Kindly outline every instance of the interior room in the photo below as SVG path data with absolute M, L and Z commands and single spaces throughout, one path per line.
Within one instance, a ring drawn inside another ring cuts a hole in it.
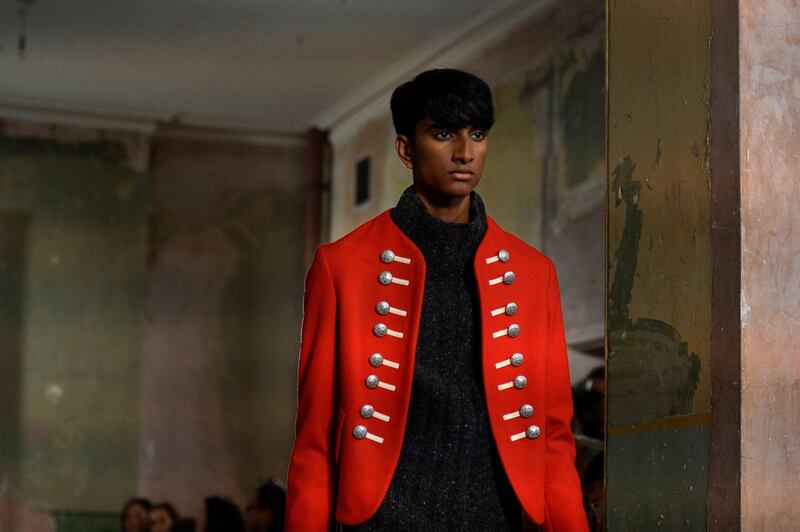
M 488 137 L 491 149 L 477 190 L 494 222 L 553 260 L 558 272 L 574 412 L 575 466 L 582 483 L 584 508 L 592 530 L 770 530 L 796 521 L 800 448 L 796 438 L 800 353 L 794 340 L 800 298 L 797 159 L 800 122 L 800 12 L 787 1 L 706 0 L 676 5 L 628 0 L 466 0 L 451 2 L 338 0 L 133 2 L 0 0 L 0 526 L 0 531 L 120 531 L 122 507 L 134 497 L 171 504 L 178 516 L 201 521 L 208 496 L 223 496 L 246 515 L 257 485 L 270 480 L 285 488 L 295 433 L 304 282 L 318 245 L 333 241 L 395 205 L 413 178 L 398 156 L 389 101 L 395 87 L 430 68 L 455 68 L 478 75 L 491 87 L 496 121 Z

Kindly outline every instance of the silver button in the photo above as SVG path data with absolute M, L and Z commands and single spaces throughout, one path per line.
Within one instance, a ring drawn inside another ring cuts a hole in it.
M 527 438 L 531 439 L 535 439 L 539 437 L 541 433 L 540 429 L 539 427 L 535 425 L 531 425 L 526 429 L 525 434 Z
M 527 379 L 525 376 L 519 375 L 521 376 L 516 376 L 513 381 L 513 384 L 515 388 L 519 389 L 523 389 L 527 384 Z
M 512 316 L 516 314 L 518 310 L 518 305 L 514 302 L 509 302 L 505 307 L 505 314 L 509 316 Z
M 384 271 L 379 274 L 379 282 L 384 285 L 389 285 L 392 281 L 393 277 L 391 273 L 388 271 Z
M 508 330 L 508 336 L 512 338 L 513 338 L 519 335 L 520 329 L 519 325 L 515 324 L 513 324 L 508 327 L 507 332 Z
M 512 366 L 517 367 L 521 366 L 523 364 L 524 360 L 524 356 L 520 353 L 514 353 L 510 358 L 510 362 Z
M 509 285 L 513 283 L 515 279 L 515 275 L 513 271 L 509 271 L 503 274 L 503 283 L 507 285 Z
M 370 375 L 365 379 L 365 383 L 368 388 L 373 389 L 377 387 L 379 383 L 379 378 L 375 375 Z
M 365 438 L 367 434 L 367 430 L 365 426 L 361 425 L 356 425 L 352 433 L 355 438 L 360 440 Z
M 498 253 L 498 258 L 502 263 L 508 262 L 510 256 L 509 252 L 505 249 L 501 249 Z
M 377 313 L 381 315 L 385 315 L 389 313 L 390 306 L 388 302 L 384 301 L 379 301 L 376 305 L 375 309 Z
M 363 418 L 368 419 L 372 417 L 374 413 L 375 410 L 373 406 L 368 404 L 366 404 L 362 406 L 360 410 L 360 414 Z M 530 416 L 525 416 L 528 417 Z
M 388 328 L 385 324 L 381 323 L 377 323 L 373 328 L 373 332 L 376 336 L 381 337 L 385 336 L 387 334 Z
M 533 415 L 534 411 L 534 409 L 532 405 L 528 404 L 524 404 L 519 408 L 519 413 L 522 418 L 529 418 Z
M 380 255 L 380 259 L 383 263 L 388 264 L 392 263 L 393 262 L 395 258 L 395 254 L 392 250 L 388 249 L 385 249 Z
M 369 363 L 374 367 L 379 367 L 383 364 L 383 360 L 384 360 L 382 355 L 378 353 L 373 353 L 369 358 Z

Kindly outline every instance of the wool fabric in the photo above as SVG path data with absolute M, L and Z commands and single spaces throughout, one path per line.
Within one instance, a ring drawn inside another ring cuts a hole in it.
M 476 249 L 486 231 L 485 204 L 476 192 L 471 192 L 468 223 L 447 223 L 430 214 L 411 186 L 406 189 L 390 215 L 392 220 L 421 251 L 425 259 L 426 276 L 408 417 L 401 454 L 388 491 L 376 513 L 362 525 L 341 527 L 348 531 L 397 530 L 442 530 L 497 531 L 521 529 L 521 509 L 499 460 L 489 426 L 481 369 L 480 321 L 477 289 L 472 265 Z

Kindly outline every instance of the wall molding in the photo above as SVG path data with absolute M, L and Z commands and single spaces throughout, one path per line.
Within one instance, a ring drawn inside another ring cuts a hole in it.
M 157 140 L 166 139 L 224 143 L 238 143 L 262 146 L 287 147 L 306 147 L 308 142 L 308 135 L 304 133 L 283 133 L 240 128 L 225 128 L 184 124 L 163 123 L 158 123 L 153 135 Z
M 214 124 L 208 124 L 177 121 L 166 116 L 143 112 L 129 112 L 117 110 L 95 108 L 91 109 L 55 104 L 45 104 L 32 101 L 23 101 L 12 99 L 0 99 L 0 120 L 5 120 L 65 126 L 96 130 L 125 132 L 142 134 L 160 139 L 176 139 L 228 143 L 243 143 L 264 146 L 286 147 L 305 146 L 308 138 L 305 133 L 283 132 Z
M 49 103 L 5 98 L 0 100 L 0 119 L 45 123 L 95 129 L 111 130 L 152 134 L 160 117 L 145 113 L 136 113 L 99 109 L 89 109 Z

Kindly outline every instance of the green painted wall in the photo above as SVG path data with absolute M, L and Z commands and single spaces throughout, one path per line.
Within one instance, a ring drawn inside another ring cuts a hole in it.
M 7 341 L 0 350 L 0 399 L 3 454 L 1 476 L 8 481 L 9 492 L 35 507 L 114 512 L 135 489 L 138 448 L 140 365 L 146 241 L 146 178 L 129 167 L 125 144 L 109 140 L 69 141 L 0 137 L 0 246 L 5 252 L 0 259 L 4 279 L 0 284 L 0 330 Z
M 119 532 L 120 528 L 120 516 L 116 514 L 84 514 L 62 513 L 54 513 L 55 529 L 56 532 Z
M 705 530 L 710 408 L 711 263 L 709 222 L 710 176 L 708 167 L 710 2 L 706 0 L 676 3 L 629 0 L 609 2 L 608 91 L 609 226 L 608 231 L 608 393 L 607 490 L 608 530 Z

